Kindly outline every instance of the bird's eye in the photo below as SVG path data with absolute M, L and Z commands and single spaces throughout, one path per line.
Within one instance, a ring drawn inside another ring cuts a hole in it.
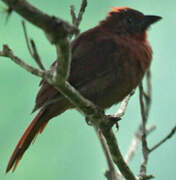
M 128 24 L 132 24 L 133 22 L 133 18 L 131 17 L 127 17 L 126 21 L 127 21 Z

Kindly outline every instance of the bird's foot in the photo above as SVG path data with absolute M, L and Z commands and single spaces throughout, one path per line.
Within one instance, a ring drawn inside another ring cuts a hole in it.
M 113 127 L 115 125 L 118 132 L 119 128 L 119 123 L 118 122 L 122 119 L 120 117 L 116 117 L 116 116 L 110 114 L 109 116 L 108 114 L 108 118 L 110 122 L 110 125 Z

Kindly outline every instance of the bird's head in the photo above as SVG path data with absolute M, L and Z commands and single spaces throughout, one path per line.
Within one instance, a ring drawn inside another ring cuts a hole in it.
M 114 32 L 118 34 L 141 35 L 145 33 L 150 26 L 151 25 L 156 22 L 160 20 L 161 18 L 160 16 L 150 15 L 145 15 L 142 13 L 136 10 L 126 7 L 121 7 L 119 8 L 113 8 L 113 11 L 110 12 L 108 18 L 107 16 L 106 20 L 102 21 L 101 24 L 110 29 Z

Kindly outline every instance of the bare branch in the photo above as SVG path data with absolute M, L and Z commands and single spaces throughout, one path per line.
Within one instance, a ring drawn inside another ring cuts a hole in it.
M 160 141 L 150 149 L 150 153 L 151 152 L 155 150 L 159 147 L 169 139 L 176 133 L 176 125 L 175 125 L 167 136 Z
M 101 129 L 106 140 L 108 146 L 111 153 L 112 158 L 115 164 L 116 164 L 120 171 L 127 180 L 136 180 L 136 178 L 132 172 L 129 167 L 125 162 L 121 153 L 119 149 L 118 143 L 112 130 L 108 131 L 104 131 L 104 129 Z
M 26 42 L 28 50 L 31 56 L 33 57 L 33 53 L 29 43 L 29 40 L 26 27 L 24 20 L 22 20 L 22 25 L 23 29 Z
M 87 5 L 87 0 L 82 0 L 82 4 L 81 4 L 79 12 L 77 18 L 76 16 L 75 9 L 74 5 L 71 5 L 70 7 L 70 11 L 72 19 L 72 24 L 76 27 L 78 28 L 82 20 L 83 15 L 85 12 Z M 77 36 L 79 34 L 79 30 L 76 34 L 75 32 L 75 36 Z
M 79 26 L 82 20 L 82 17 L 84 13 L 87 6 L 87 0 L 82 0 L 82 2 L 79 12 L 77 19 L 75 23 L 76 27 L 80 27 Z
M 111 155 L 104 139 L 103 135 L 102 135 L 100 130 L 97 130 L 97 127 L 96 130 L 96 131 L 103 148 L 109 169 L 105 174 L 108 179 L 116 179 L 120 180 L 123 176 L 121 174 L 117 174 L 114 168 L 112 161 Z M 131 96 L 134 94 L 135 90 L 133 90 L 129 95 L 125 97 L 121 104 L 120 108 L 118 110 L 115 114 L 109 116 L 110 118 L 112 117 L 116 119 L 117 122 L 117 119 L 119 119 L 124 115 L 127 108 L 128 104 L 129 101 Z
M 40 69 L 45 70 L 45 68 L 42 62 L 36 47 L 35 43 L 31 38 L 31 42 L 30 40 L 31 44 L 31 46 L 33 50 L 33 56 L 36 62 Z
M 118 176 L 115 168 L 114 165 L 112 158 L 105 140 L 103 135 L 101 131 L 97 128 L 95 126 L 95 130 L 98 137 L 100 141 L 103 151 L 105 155 L 106 159 L 109 169 L 105 172 L 105 176 L 106 176 L 108 180 L 118 180 Z
M 72 22 L 74 26 L 78 28 L 82 20 L 83 15 L 87 6 L 87 0 L 82 0 L 82 4 L 81 4 L 79 12 L 77 18 L 76 16 L 75 9 L 74 5 L 71 5 L 70 7 L 70 11 L 72 19 Z
M 65 39 L 65 40 L 56 45 L 57 55 L 57 60 L 56 73 L 54 78 L 59 80 L 59 79 L 66 80 L 67 80 L 68 77 L 70 72 L 71 58 L 71 52 L 70 41 Z
M 72 24 L 75 25 L 76 23 L 75 24 L 77 17 L 76 19 L 75 7 L 76 6 L 72 5 L 70 7 L 70 12 L 72 19 Z
M 141 141 L 143 132 L 142 133 L 141 124 L 135 134 L 134 138 L 132 140 L 127 153 L 126 152 L 125 160 L 128 165 L 129 165 L 135 155 L 135 154 L 137 151 L 140 141 Z M 148 135 L 156 129 L 156 126 L 154 125 L 152 125 L 146 129 L 146 134 Z M 119 177 L 119 180 L 123 179 L 123 177 L 121 174 Z
M 110 169 L 105 172 L 105 176 L 106 176 L 108 180 L 117 180 L 115 179 L 119 180 L 122 176 L 121 174 L 117 174 L 117 173 L 114 167 L 112 158 L 107 145 L 105 141 L 104 137 L 100 130 L 99 130 L 95 127 L 96 132 L 98 136 L 104 152 L 107 162 L 109 168 Z M 117 120 L 121 118 L 125 113 L 127 106 L 131 96 L 133 95 L 135 91 L 133 90 L 122 102 L 120 107 L 116 113 L 112 115 L 108 116 L 111 118 L 112 116 L 114 120 L 114 117 L 116 122 L 117 122 Z
M 144 91 L 143 94 L 144 95 L 146 104 L 145 109 L 145 114 L 147 119 L 148 117 L 151 105 L 151 97 L 152 91 L 151 76 L 151 70 L 149 69 L 146 74 L 147 78 L 147 92 L 145 93 Z
M 24 21 L 23 19 L 22 24 L 24 33 L 27 46 L 28 49 L 30 54 L 35 61 L 39 67 L 40 69 L 45 70 L 44 65 L 43 65 L 39 55 L 37 51 L 36 46 L 33 40 L 30 41 L 31 43 L 31 47 L 29 43 L 29 39 L 27 32 L 26 26 Z M 31 48 L 32 45 L 32 50 Z
M 141 124 L 135 134 L 135 136 L 132 141 L 129 149 L 125 157 L 125 162 L 126 160 L 127 164 L 129 164 L 134 156 L 136 151 L 138 147 L 138 145 L 140 142 L 141 141 L 143 132 L 142 133 Z M 146 135 L 148 136 L 152 131 L 156 129 L 156 126 L 154 125 L 152 125 L 146 129 Z
M 150 68 L 147 72 L 147 97 L 149 100 L 148 101 L 152 100 L 151 99 L 152 90 L 151 77 L 151 72 Z
M 143 175 L 142 179 L 141 177 L 137 180 L 149 180 L 155 178 L 153 175 Z
M 139 87 L 140 105 L 141 109 L 142 123 L 142 133 L 143 131 L 142 140 L 142 149 L 143 153 L 144 161 L 141 166 L 140 173 L 140 177 L 144 177 L 146 175 L 147 169 L 146 171 L 147 166 L 149 151 L 149 150 L 146 138 L 146 128 L 147 118 L 145 112 L 146 112 L 145 110 L 145 106 L 143 98 L 143 94 L 144 94 L 142 83 L 140 83 Z
M 147 179 L 145 178 L 148 177 L 147 172 L 147 166 L 149 155 L 149 150 L 147 141 L 146 137 L 147 139 L 146 129 L 147 121 L 149 113 L 151 102 L 151 95 L 152 91 L 151 80 L 151 74 L 150 70 L 148 70 L 147 75 L 147 93 L 144 92 L 142 83 L 140 83 L 139 88 L 139 93 L 140 105 L 142 121 L 142 149 L 144 160 L 142 164 L 141 164 L 139 177 L 140 177 L 141 180 Z
M 14 62 L 20 66 L 24 69 L 33 74 L 40 77 L 44 78 L 46 77 L 46 73 L 43 71 L 33 67 L 29 65 L 19 58 L 13 54 L 12 50 L 6 45 L 3 45 L 3 49 L 4 50 L 0 51 L 0 56 L 8 57 Z
M 49 15 L 41 11 L 35 7 L 25 0 L 1 0 L 5 3 L 12 9 L 15 11 L 24 18 L 33 24 L 37 26 L 43 30 L 47 34 L 48 38 L 52 43 L 56 43 L 65 37 L 66 37 L 70 34 L 73 34 L 78 32 L 78 29 L 72 25 L 71 25 L 67 22 L 61 19 L 57 18 L 53 16 L 49 16 Z

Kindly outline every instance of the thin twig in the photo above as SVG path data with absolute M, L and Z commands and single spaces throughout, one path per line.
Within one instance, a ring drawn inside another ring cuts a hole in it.
M 140 142 L 142 138 L 142 133 L 141 124 L 136 132 L 134 137 L 132 141 L 129 149 L 125 157 L 125 162 L 126 160 L 127 164 L 129 164 L 134 156 L 136 151 L 138 147 L 138 145 Z M 146 129 L 146 135 L 148 136 L 150 133 L 156 129 L 156 126 L 154 125 L 152 125 Z
M 83 15 L 87 6 L 87 0 L 82 0 L 82 2 L 79 12 L 76 22 L 75 26 L 76 24 L 76 27 L 80 27 L 79 26 L 82 20 Z
M 147 118 L 145 112 L 146 112 L 145 110 L 145 106 L 143 96 L 144 93 L 142 83 L 140 83 L 139 88 L 140 105 L 141 109 L 142 123 L 142 133 L 143 131 L 142 138 L 142 149 L 144 160 L 141 166 L 140 173 L 140 177 L 146 176 L 147 169 L 147 165 L 148 161 L 149 150 L 146 138 L 146 130 Z
M 160 141 L 150 149 L 150 153 L 151 152 L 158 148 L 159 147 L 169 139 L 176 133 L 176 125 L 175 125 L 167 136 Z
M 1 0 L 8 6 L 24 18 L 36 26 L 42 29 L 47 35 L 47 36 L 51 43 L 55 44 L 59 41 L 68 36 L 68 34 L 73 34 L 78 32 L 78 29 L 74 26 L 63 20 L 57 17 L 51 16 L 43 12 L 29 3 L 28 1 L 16 0 Z
M 72 24 L 76 27 L 78 28 L 82 20 L 83 15 L 85 12 L 87 5 L 87 0 L 82 0 L 82 4 L 81 4 L 79 12 L 77 18 L 76 16 L 75 9 L 74 5 L 71 5 L 70 8 L 70 12 L 72 19 Z M 79 30 L 76 34 L 75 32 L 75 36 L 78 36 L 79 32 Z
M 142 133 L 141 124 L 135 134 L 134 138 L 132 140 L 127 153 L 126 152 L 125 159 L 126 163 L 129 165 L 135 155 L 135 153 L 136 153 L 140 142 L 141 142 L 142 137 Z M 147 136 L 153 131 L 157 128 L 156 127 L 155 125 L 152 125 L 146 129 L 146 132 Z M 123 177 L 121 174 L 119 177 L 119 180 L 122 180 L 123 178 Z
M 45 78 L 46 76 L 46 75 L 45 71 L 40 70 L 26 63 L 18 57 L 14 55 L 12 50 L 6 45 L 3 45 L 3 49 L 4 50 L 0 51 L 0 56 L 8 57 L 14 62 L 20 66 L 24 69 L 33 74 L 40 77 Z
M 138 179 L 136 180 L 149 180 L 155 178 L 153 175 L 143 175 L 142 179 L 140 176 Z
M 44 66 L 42 62 L 38 52 L 37 51 L 36 46 L 33 40 L 32 41 L 31 39 L 29 44 L 29 39 L 26 26 L 24 20 L 22 20 L 22 24 L 24 33 L 27 46 L 28 49 L 30 54 L 35 61 L 37 65 L 38 65 L 40 69 L 45 70 Z M 30 45 L 31 42 L 31 47 Z
M 151 105 L 151 97 L 152 91 L 151 76 L 151 70 L 149 69 L 146 74 L 147 78 L 147 89 L 146 93 L 144 92 L 143 92 L 145 99 L 146 104 L 145 108 L 145 112 L 146 118 L 148 118 Z
M 36 47 L 35 43 L 31 38 L 31 42 L 30 40 L 31 44 L 31 46 L 33 50 L 33 55 L 34 59 L 39 67 L 40 69 L 45 70 L 45 68 L 42 62 Z
M 75 7 L 76 6 L 72 5 L 70 7 L 70 12 L 72 19 L 72 24 L 75 25 L 76 23 L 75 24 L 77 17 L 76 19 Z
M 26 42 L 27 47 L 29 52 L 32 57 L 33 57 L 33 53 L 31 47 L 29 43 L 29 39 L 26 27 L 24 20 L 22 20 L 22 25 L 23 29 Z
M 142 149 L 144 160 L 142 164 L 141 163 L 140 172 L 139 178 L 143 180 L 147 178 L 145 177 L 148 177 L 146 173 L 147 173 L 147 166 L 149 155 L 149 150 L 147 141 L 146 128 L 148 118 L 149 114 L 149 112 L 151 104 L 152 84 L 151 86 L 151 72 L 152 71 L 148 70 L 147 75 L 147 91 L 146 93 L 144 92 L 142 82 L 140 83 L 139 88 L 139 93 L 140 105 L 142 121 Z
M 106 176 L 108 180 L 118 180 L 118 176 L 115 168 L 114 165 L 112 158 L 107 145 L 106 142 L 106 141 L 101 131 L 96 127 L 94 127 L 97 135 L 100 141 L 103 151 L 105 155 L 108 166 L 109 169 L 105 172 L 105 176 Z

